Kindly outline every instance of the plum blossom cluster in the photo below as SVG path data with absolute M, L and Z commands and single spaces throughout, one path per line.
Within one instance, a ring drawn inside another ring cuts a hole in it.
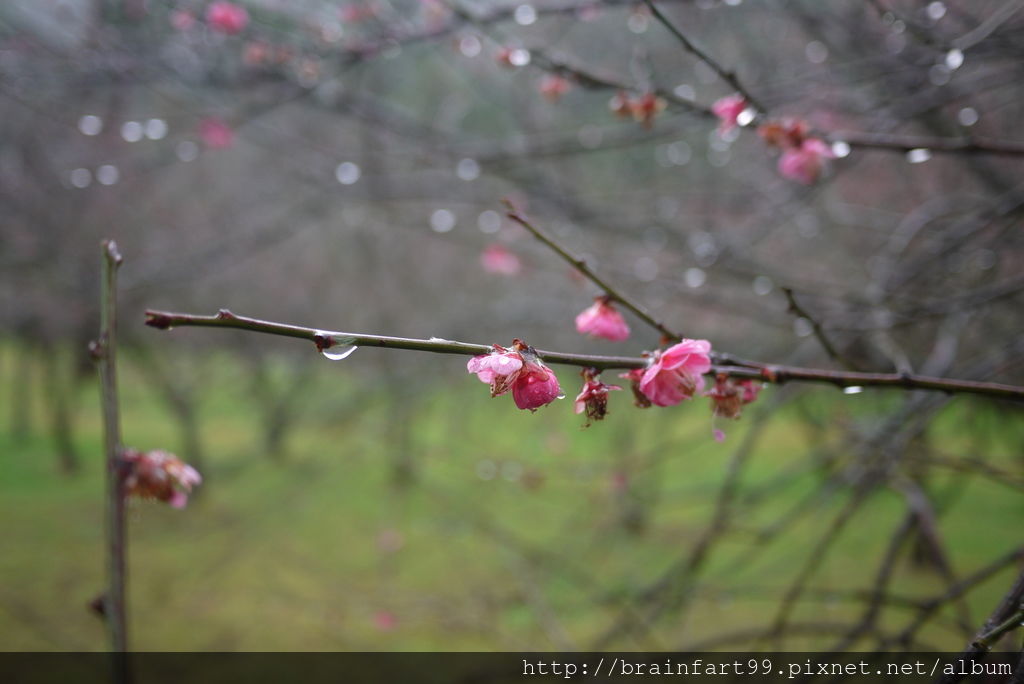
M 827 161 L 836 157 L 831 148 L 824 140 L 808 136 L 808 124 L 803 120 L 785 119 L 780 121 L 771 121 L 759 127 L 758 133 L 767 144 L 782 151 L 778 163 L 778 170 L 782 176 L 806 185 L 813 184 L 818 179 L 825 168 Z
M 741 416 L 743 406 L 756 400 L 761 388 L 760 384 L 751 379 L 744 379 L 736 380 L 724 374 L 718 373 L 715 384 L 705 395 L 713 401 L 711 405 L 713 416 L 736 420 Z M 723 441 L 726 435 L 720 430 L 715 428 L 714 435 L 716 440 Z
M 488 354 L 474 357 L 467 364 L 468 372 L 476 374 L 479 380 L 490 385 L 492 398 L 511 392 L 517 408 L 533 411 L 563 397 L 557 377 L 539 358 L 533 348 L 516 339 L 510 349 L 495 344 L 493 351 Z
M 646 128 L 652 128 L 655 117 L 667 107 L 667 101 L 652 92 L 647 92 L 634 97 L 627 93 L 620 90 L 609 102 L 609 108 L 613 113 L 621 118 L 632 118 Z
M 177 508 L 183 508 L 187 503 L 188 497 L 194 486 L 201 484 L 202 478 L 196 469 L 181 460 L 173 454 L 162 450 L 144 452 L 133 449 L 125 449 L 121 455 L 121 462 L 124 469 L 124 487 L 126 495 L 159 500 Z
M 808 124 L 804 120 L 794 119 L 769 120 L 758 128 L 758 133 L 768 146 L 782 151 L 777 166 L 779 173 L 784 177 L 806 185 L 816 182 L 826 167 L 827 161 L 836 157 L 830 145 L 821 139 L 810 136 Z M 719 134 L 724 135 L 739 125 L 744 125 L 748 122 L 740 122 L 741 115 L 748 109 L 748 102 L 740 95 L 732 95 L 720 99 L 713 104 L 712 111 L 719 120 Z

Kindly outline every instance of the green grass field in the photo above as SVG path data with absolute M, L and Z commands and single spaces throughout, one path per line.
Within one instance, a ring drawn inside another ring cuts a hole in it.
M 508 397 L 494 399 L 455 361 L 436 364 L 437 388 L 372 388 L 352 367 L 324 362 L 309 387 L 285 453 L 271 458 L 262 446 L 261 415 L 247 395 L 243 368 L 228 356 L 203 359 L 202 435 L 207 457 L 201 494 L 184 511 L 137 500 L 130 504 L 129 604 L 132 648 L 143 650 L 541 650 L 586 648 L 632 605 L 634 596 L 687 552 L 708 524 L 728 463 L 753 422 L 753 414 L 728 427 L 728 441 L 714 442 L 704 401 L 671 409 L 635 411 L 627 391 L 613 396 L 609 420 L 583 430 L 569 403 L 577 385 L 571 372 L 559 372 L 570 398 L 534 414 L 517 411 Z M 98 650 L 106 647 L 103 625 L 85 606 L 101 590 L 103 490 L 97 388 L 91 381 L 76 399 L 76 438 L 84 469 L 76 477 L 61 476 L 45 424 L 42 393 L 13 386 L 10 363 L 3 365 L 0 439 L 0 648 L 7 650 Z M 785 534 L 766 539 L 762 533 L 797 503 L 816 492 L 830 468 L 810 455 L 835 446 L 845 422 L 870 420 L 892 407 L 899 395 L 868 392 L 846 398 L 830 388 L 814 388 L 781 408 L 760 433 L 740 480 L 736 512 L 726 536 L 714 547 L 685 614 L 671 610 L 644 636 L 613 641 L 614 647 L 672 649 L 771 622 L 783 593 L 849 495 L 845 488 L 820 499 Z M 940 512 L 940 530 L 956 575 L 964 576 L 1020 544 L 1021 492 L 1003 481 L 936 468 L 926 484 Z M 872 494 L 832 547 L 795 611 L 793 621 L 852 621 L 863 608 L 849 593 L 870 587 L 884 548 L 904 512 L 903 498 L 885 487 Z M 931 426 L 927 441 L 949 456 L 978 458 L 1021 479 L 1021 421 L 958 399 Z M 123 363 L 121 381 L 125 443 L 140 448 L 181 449 L 178 426 L 135 364 Z M 894 577 L 893 592 L 912 599 L 942 594 L 948 584 L 938 573 L 901 562 Z M 969 594 L 970 619 L 978 625 L 1005 590 L 1014 571 L 1010 567 Z M 948 608 L 920 634 L 927 644 L 954 650 L 964 643 Z M 7 423 L 15 401 L 31 401 L 34 429 L 16 440 Z M 896 604 L 885 611 L 884 625 L 898 630 L 915 612 Z M 405 487 L 394 484 L 400 463 L 412 464 L 416 479 Z M 811 635 L 786 642 L 789 648 L 817 647 L 832 641 Z M 767 406 L 776 390 L 768 389 L 760 403 Z

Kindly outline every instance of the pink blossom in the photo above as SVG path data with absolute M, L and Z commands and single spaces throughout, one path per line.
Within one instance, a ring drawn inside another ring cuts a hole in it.
M 738 125 L 737 120 L 739 116 L 747 107 L 747 102 L 741 95 L 731 95 L 717 100 L 712 106 L 712 112 L 718 117 L 720 121 L 718 129 L 720 135 L 727 133 Z
M 222 149 L 232 147 L 234 139 L 234 133 L 230 126 L 220 118 L 214 117 L 208 117 L 199 122 L 198 132 L 200 137 L 206 146 L 212 149 Z
M 507 349 L 498 345 L 494 345 L 495 350 L 488 354 L 474 357 L 466 364 L 468 372 L 477 374 L 478 378 L 481 382 L 490 384 L 492 397 L 499 396 L 509 391 L 514 375 L 520 371 L 524 364 L 523 358 L 518 352 Z
M 519 340 L 515 340 L 511 350 L 496 345 L 490 354 L 473 357 L 467 364 L 467 371 L 476 374 L 481 381 L 490 384 L 492 398 L 511 391 L 516 406 L 521 409 L 535 410 L 563 396 L 556 376 L 548 367 L 541 362 L 532 348 Z
M 570 81 L 563 77 L 557 75 L 549 74 L 544 77 L 540 82 L 539 87 L 539 92 L 551 102 L 557 102 L 571 87 Z
M 212 30 L 228 35 L 236 35 L 244 30 L 249 21 L 249 15 L 245 8 L 235 3 L 220 0 L 211 4 L 207 9 L 206 18 L 208 24 Z
M 512 385 L 512 391 L 514 402 L 518 408 L 534 411 L 538 408 L 546 405 L 563 396 L 556 376 L 551 369 L 538 362 L 525 365 L 523 370 L 518 374 Z
M 778 171 L 785 177 L 807 185 L 814 183 L 820 175 L 824 167 L 825 160 L 834 158 L 834 154 L 829 146 L 824 142 L 815 138 L 806 138 L 800 145 L 788 149 L 784 151 L 778 162 Z
M 158 450 L 143 452 L 127 448 L 123 453 L 121 459 L 125 469 L 124 482 L 125 494 L 137 496 L 141 498 L 153 498 L 167 503 L 176 508 L 181 508 L 186 505 L 189 494 L 194 486 L 200 484 L 202 479 L 198 471 L 169 452 Z
M 620 312 L 613 307 L 608 296 L 600 296 L 595 299 L 594 304 L 578 314 L 575 320 L 576 329 L 579 333 L 614 341 L 621 341 L 627 339 L 630 334 L 630 330 Z
M 587 420 L 585 426 L 589 426 L 592 421 L 603 419 L 607 413 L 608 392 L 614 390 L 621 390 L 621 387 L 613 385 L 606 385 L 599 380 L 598 373 L 592 369 L 585 369 L 582 373 L 584 380 L 584 384 L 580 394 L 576 397 L 574 407 L 576 415 L 585 412 Z
M 488 245 L 480 255 L 480 261 L 483 268 L 488 272 L 503 275 L 512 276 L 518 274 L 521 269 L 521 262 L 517 255 L 499 243 Z
M 711 364 L 709 356 L 711 345 L 707 340 L 686 339 L 662 352 L 656 352 L 653 362 L 645 371 L 639 384 L 639 390 L 654 404 L 662 407 L 678 404 L 683 400 L 689 399 L 704 386 L 703 374 L 709 370 Z
M 173 28 L 180 31 L 184 31 L 193 27 L 196 23 L 196 19 L 192 12 L 178 9 L 172 12 L 170 16 L 170 22 Z
M 716 377 L 715 386 L 704 395 L 712 399 L 711 405 L 713 416 L 731 419 L 739 419 L 743 406 L 756 400 L 761 387 L 761 385 L 750 379 L 735 380 L 720 372 Z M 719 429 L 713 430 L 716 441 L 724 441 L 725 433 Z
M 398 621 L 396 616 L 391 611 L 377 611 L 374 616 L 374 626 L 381 631 L 392 631 L 397 627 Z

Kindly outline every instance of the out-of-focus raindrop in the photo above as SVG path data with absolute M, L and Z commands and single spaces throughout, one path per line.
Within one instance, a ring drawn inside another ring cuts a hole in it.
M 438 209 L 433 212 L 430 218 L 430 224 L 432 229 L 438 233 L 445 233 L 450 231 L 455 227 L 456 221 L 455 215 L 450 210 L 444 209 Z
M 190 162 L 196 159 L 199 153 L 199 146 L 193 141 L 186 140 L 178 143 L 176 147 L 176 154 L 179 159 L 184 162 Z
M 103 121 L 99 116 L 91 115 L 83 115 L 78 122 L 78 129 L 83 135 L 90 136 L 98 135 L 102 131 L 103 125 Z
M 861 386 L 849 386 L 843 388 L 842 393 L 848 395 L 859 394 L 865 389 Z
M 92 181 L 92 173 L 87 168 L 76 168 L 69 173 L 69 180 L 72 186 L 80 189 L 88 187 Z
M 929 149 L 923 148 L 910 149 L 906 154 L 906 158 L 909 163 L 916 164 L 923 163 L 931 159 L 932 155 Z
M 509 54 L 508 61 L 513 66 L 519 67 L 528 65 L 531 60 L 531 55 L 529 51 L 523 48 L 515 48 Z
M 633 271 L 636 279 L 646 282 L 652 282 L 657 278 L 659 271 L 658 265 L 652 258 L 646 257 L 640 257 L 634 263 Z
M 798 337 L 805 337 L 810 336 L 813 332 L 813 325 L 811 321 L 804 317 L 799 317 L 793 321 L 793 328 L 794 334 Z
M 103 165 L 98 168 L 95 175 L 96 179 L 101 185 L 108 186 L 116 184 L 119 181 L 120 175 L 118 168 L 114 165 L 106 164 L 108 165 Z
M 831 145 L 832 153 L 838 158 L 844 158 L 850 155 L 851 149 L 850 145 L 844 141 L 836 141 Z
M 725 4 L 729 6 L 738 6 L 743 3 L 741 2 L 744 0 L 724 0 Z
M 828 57 L 829 51 L 826 45 L 819 41 L 815 40 L 808 43 L 805 47 L 805 55 L 808 61 L 815 64 L 821 64 L 825 62 Z
M 358 348 L 356 345 L 340 345 L 326 348 L 321 351 L 322 356 L 333 361 L 344 360 L 353 354 Z
M 962 66 L 965 58 L 962 50 L 955 48 L 946 53 L 945 60 L 945 65 L 951 70 L 956 70 Z
M 941 86 L 946 84 L 950 81 L 951 75 L 950 69 L 944 64 L 935 64 L 929 68 L 928 74 L 930 83 L 936 86 Z
M 692 151 L 689 145 L 684 141 L 677 141 L 666 145 L 666 157 L 672 164 L 680 166 L 686 165 L 692 158 Z
M 904 34 L 898 33 L 896 34 L 887 34 L 885 42 L 887 51 L 892 55 L 896 55 L 902 53 L 906 46 L 907 40 Z
M 121 137 L 127 142 L 132 143 L 140 141 L 142 138 L 144 133 L 142 124 L 137 121 L 127 121 L 122 124 L 121 129 Z
M 903 33 L 906 29 L 906 25 L 904 21 L 897 19 L 892 22 L 891 27 L 892 32 L 898 34 Z
M 469 35 L 462 37 L 459 41 L 459 50 L 463 56 L 470 58 L 478 56 L 482 50 L 482 45 L 479 39 L 474 35 Z
M 627 20 L 627 27 L 632 33 L 641 34 L 647 31 L 649 24 L 649 18 L 646 13 L 638 12 L 631 12 Z
M 759 275 L 753 280 L 752 287 L 755 294 L 759 296 L 764 296 L 768 294 L 773 290 L 774 284 L 771 278 L 763 275 Z
M 351 185 L 357 182 L 361 176 L 361 171 L 359 166 L 355 163 L 346 161 L 338 165 L 335 171 L 335 175 L 338 182 L 344 185 Z
M 536 22 L 537 18 L 537 13 L 534 7 L 529 4 L 521 4 L 514 11 L 514 19 L 517 24 L 524 26 L 529 26 Z
M 475 159 L 469 158 L 464 158 L 457 163 L 456 170 L 456 174 L 462 181 L 472 181 L 476 179 L 480 176 L 481 171 L 479 163 Z
M 979 119 L 979 114 L 973 107 L 966 107 L 959 110 L 957 117 L 960 124 L 964 126 L 973 126 Z
M 736 118 L 736 123 L 743 128 L 753 122 L 756 117 L 756 110 L 749 107 L 739 113 Z
M 168 131 L 168 125 L 163 119 L 157 118 L 152 118 L 147 121 L 145 125 L 144 133 L 147 138 L 151 140 L 159 140 L 164 138 Z
M 692 101 L 695 99 L 696 95 L 694 88 L 688 84 L 683 83 L 676 86 L 673 90 L 673 94 L 679 98 L 685 100 Z
M 482 459 L 477 464 L 476 469 L 476 473 L 479 478 L 486 481 L 493 480 L 497 473 L 498 469 L 497 465 L 491 459 Z
M 946 5 L 942 2 L 936 0 L 928 4 L 926 8 L 926 13 L 929 19 L 933 21 L 937 21 L 943 18 L 947 11 Z
M 689 267 L 684 274 L 684 280 L 687 286 L 693 289 L 701 287 L 706 281 L 706 272 L 702 269 L 695 267 Z
M 500 214 L 493 210 L 484 210 L 478 217 L 477 225 L 481 232 L 487 234 L 493 234 L 500 231 L 502 224 L 502 220 Z

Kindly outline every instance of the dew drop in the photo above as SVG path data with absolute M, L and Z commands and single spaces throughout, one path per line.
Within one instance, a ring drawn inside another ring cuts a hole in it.
M 931 151 L 925 148 L 916 148 L 909 150 L 906 154 L 906 158 L 909 163 L 916 164 L 923 163 L 931 159 Z
M 863 392 L 863 387 L 859 386 L 849 386 L 843 388 L 842 393 L 848 395 L 857 394 Z
M 528 26 L 536 22 L 537 18 L 537 13 L 534 7 L 528 4 L 524 4 L 517 7 L 514 12 L 514 19 L 519 25 Z
M 340 346 L 330 347 L 321 351 L 321 354 L 326 358 L 333 361 L 343 360 L 347 358 L 359 348 L 354 345 L 342 345 Z

